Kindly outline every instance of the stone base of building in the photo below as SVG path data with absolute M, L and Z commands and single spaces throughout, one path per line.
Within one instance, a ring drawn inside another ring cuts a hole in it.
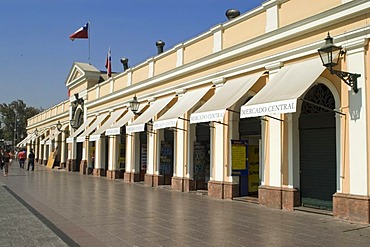
M 171 189 L 175 191 L 188 192 L 197 190 L 196 189 L 196 181 L 192 179 L 180 177 L 172 177 L 171 185 Z
M 107 170 L 107 175 L 106 175 L 108 179 L 121 179 L 123 176 L 123 171 L 119 170 Z
M 336 217 L 341 218 L 346 220 L 369 224 L 370 222 L 370 196 L 362 196 L 340 193 L 335 193 L 333 196 L 333 215 Z
M 171 189 L 175 191 L 179 191 L 184 192 L 184 179 L 186 178 L 178 177 L 172 177 L 171 185 Z
M 106 170 L 102 168 L 94 168 L 93 171 L 92 175 L 93 174 L 94 176 L 103 177 L 101 176 L 106 176 Z
M 239 184 L 235 183 L 228 182 L 210 181 L 208 181 L 208 196 L 221 199 L 232 199 L 239 196 Z
M 131 183 L 135 182 L 139 182 L 140 180 L 140 173 L 126 172 L 125 172 L 123 176 L 124 182 Z
M 163 175 L 159 175 L 145 174 L 145 176 L 144 181 L 146 186 L 153 187 L 157 187 L 165 184 L 164 177 Z
M 60 165 L 60 169 L 65 169 L 66 167 L 66 162 L 61 162 Z
M 196 189 L 196 181 L 192 179 L 188 178 L 184 178 L 184 192 L 186 192 L 195 191 Z
M 81 160 L 80 165 L 80 169 L 79 170 L 81 174 L 86 174 L 87 162 L 87 160 Z
M 89 175 L 93 174 L 93 168 L 91 167 L 86 167 L 86 174 Z
M 66 169 L 67 171 L 76 172 L 77 170 L 77 166 L 76 161 L 75 159 L 71 159 L 67 161 L 67 165 Z
M 259 187 L 258 194 L 259 202 L 260 204 L 270 208 L 281 209 L 290 210 L 288 211 L 293 211 L 294 207 L 300 205 L 300 195 L 298 190 L 294 188 L 276 187 L 263 185 Z

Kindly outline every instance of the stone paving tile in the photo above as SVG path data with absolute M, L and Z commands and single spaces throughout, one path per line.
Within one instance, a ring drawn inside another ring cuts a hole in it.
M 370 226 L 343 221 L 329 216 L 295 211 L 291 212 L 269 209 L 259 205 L 240 202 L 214 199 L 190 193 L 184 193 L 163 189 L 147 187 L 140 184 L 128 184 L 120 180 L 113 180 L 63 171 L 52 170 L 37 165 L 33 173 L 12 166 L 9 178 L 0 177 L 0 183 L 4 183 L 9 189 L 35 209 L 36 213 L 46 218 L 61 231 L 80 246 L 142 246 L 147 247 L 156 246 L 192 246 L 232 247 L 253 246 L 352 246 L 368 246 L 370 241 Z M 16 228 L 25 237 L 21 238 L 15 230 L 3 240 L 4 246 L 17 246 L 11 243 L 12 238 L 21 244 L 28 238 L 33 237 L 32 241 L 27 242 L 28 246 L 48 246 L 45 237 L 37 233 L 31 222 L 19 215 L 18 219 L 8 222 L 7 226 Z M 17 215 L 17 209 L 7 207 L 13 215 Z M 0 200 L 1 207 L 8 202 Z
M 69 246 L 42 222 L 9 192 L 3 183 L 0 187 L 0 246 L 14 246 L 18 247 L 25 246 L 33 246 L 37 247 L 42 246 Z

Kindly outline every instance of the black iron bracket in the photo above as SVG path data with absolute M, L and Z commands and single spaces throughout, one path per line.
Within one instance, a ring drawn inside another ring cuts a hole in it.
M 358 91 L 357 82 L 357 78 L 361 77 L 361 75 L 356 73 L 349 73 L 349 72 L 334 70 L 332 69 L 330 70 L 331 74 L 334 74 L 340 78 L 348 85 L 352 88 L 355 93 L 359 92 Z

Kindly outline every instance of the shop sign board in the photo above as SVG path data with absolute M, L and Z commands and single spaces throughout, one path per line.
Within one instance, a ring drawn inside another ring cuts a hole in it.
M 231 140 L 232 164 L 232 174 L 235 175 L 247 175 L 247 162 L 248 152 L 247 154 L 248 141 L 244 140 Z
M 291 100 L 287 100 L 272 102 L 259 104 L 251 105 L 245 105 L 241 107 L 240 119 L 241 118 L 246 118 L 262 116 L 270 115 L 274 114 L 291 113 L 296 112 L 296 107 L 297 99 L 289 99 Z

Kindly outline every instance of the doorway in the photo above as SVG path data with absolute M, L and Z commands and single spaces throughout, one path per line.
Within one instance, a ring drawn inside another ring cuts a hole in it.
M 335 113 L 329 109 L 335 109 L 335 102 L 334 97 L 328 87 L 323 84 L 319 84 L 310 89 L 304 98 L 307 101 L 303 101 L 299 122 L 300 154 L 300 193 L 302 206 L 311 207 L 327 210 L 332 210 L 333 204 L 333 195 L 336 191 L 336 128 Z M 316 104 L 323 106 L 324 107 L 317 106 Z M 314 104 L 306 102 L 313 102 Z

